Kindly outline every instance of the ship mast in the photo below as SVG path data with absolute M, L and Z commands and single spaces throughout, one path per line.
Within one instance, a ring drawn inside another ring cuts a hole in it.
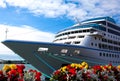
M 5 39 L 7 39 L 8 28 L 6 28 L 5 33 Z
M 75 17 L 75 19 L 80 26 L 81 24 L 77 17 Z

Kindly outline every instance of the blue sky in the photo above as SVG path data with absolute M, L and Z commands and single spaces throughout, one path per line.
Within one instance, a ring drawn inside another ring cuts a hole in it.
M 18 9 L 20 8 L 16 8 L 8 6 L 7 8 L 0 8 L 0 15 L 1 21 L 0 19 L 0 24 L 5 24 L 9 25 L 18 26 L 24 25 L 31 26 L 37 29 L 39 29 L 43 31 L 46 31 L 55 33 L 59 30 L 68 26 L 72 26 L 70 25 L 74 24 L 74 21 L 70 19 L 69 19 L 66 17 L 60 17 L 62 18 L 58 17 L 53 18 L 47 17 L 49 18 L 42 16 L 44 15 L 39 15 L 35 16 L 34 14 L 30 13 L 25 9 L 23 9 L 18 12 L 17 13 L 17 9 Z
M 54 39 L 55 33 L 56 33 L 60 30 L 64 29 L 76 23 L 75 18 L 77 17 L 79 20 L 80 21 L 91 18 L 105 16 L 109 16 L 115 19 L 115 20 L 119 25 L 120 23 L 120 8 L 119 6 L 120 0 L 102 0 L 104 1 L 98 0 L 0 0 L 0 33 L 1 31 L 0 37 L 0 41 L 4 40 L 5 38 L 5 30 L 8 29 L 7 38 L 8 39 L 24 40 L 41 41 L 50 42 Z M 0 44 L 0 54 L 11 54 L 14 53 L 7 48 L 4 45 Z

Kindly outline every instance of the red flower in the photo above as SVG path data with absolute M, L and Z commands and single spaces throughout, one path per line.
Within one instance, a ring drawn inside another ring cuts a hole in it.
M 9 76 L 16 76 L 17 75 L 17 71 L 13 69 L 12 71 L 11 69 L 8 73 Z
M 21 64 L 22 71 L 24 68 L 25 70 L 25 68 L 24 64 Z
M 3 74 L 3 73 L 0 69 L 0 78 Z
M 67 65 L 67 69 L 73 68 L 69 65 Z
M 59 75 L 60 74 L 60 70 L 56 70 L 54 73 L 54 75 Z
M 24 68 L 26 67 L 22 64 L 20 65 L 16 65 L 17 67 L 17 69 L 22 70 L 26 69 Z
M 37 71 L 35 70 L 32 71 L 35 73 L 37 73 Z
M 32 68 L 31 70 L 30 68 L 28 72 L 33 72 Z
M 19 69 L 17 69 L 18 73 L 23 73 L 23 70 Z
M 91 79 L 91 75 L 89 73 L 87 76 L 88 79 Z
M 102 70 L 101 66 L 97 65 L 93 66 L 94 73 L 96 74 L 97 72 Z
M 106 81 L 108 78 L 108 76 L 105 75 L 104 78 Z
M 43 75 L 39 72 L 37 72 L 36 75 L 40 76 Z
M 25 81 L 22 79 L 18 79 L 18 81 Z
M 112 66 L 111 62 L 110 64 L 109 62 L 108 66 Z
M 70 70 L 69 68 L 69 74 L 74 75 L 72 76 L 76 75 L 76 69 L 75 68 L 71 68 Z
M 40 76 L 43 75 L 39 72 L 36 72 L 35 79 L 35 81 L 41 81 Z
M 2 81 L 4 78 L 3 72 L 0 70 L 0 81 Z

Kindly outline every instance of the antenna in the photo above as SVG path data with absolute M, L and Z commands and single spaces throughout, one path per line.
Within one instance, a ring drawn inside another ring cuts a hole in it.
M 81 24 L 77 17 L 75 17 L 75 19 L 80 26 Z
M 5 35 L 6 33 L 5 38 L 6 40 L 7 38 L 8 28 L 6 28 Z

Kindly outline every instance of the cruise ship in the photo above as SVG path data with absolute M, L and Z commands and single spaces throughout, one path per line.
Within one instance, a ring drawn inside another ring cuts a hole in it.
M 102 65 L 106 64 L 111 63 L 114 65 L 116 65 L 120 64 L 120 28 L 116 23 L 114 19 L 110 17 L 97 17 L 99 18 L 94 18 L 85 20 L 79 23 L 67 28 L 62 30 L 57 33 L 53 42 L 38 42 L 28 41 L 10 40 L 6 40 L 2 42 L 4 44 L 9 48 L 22 57 L 35 67 L 40 71 L 47 77 L 50 77 L 53 72 L 58 69 L 62 66 L 72 63 L 80 63 L 84 61 L 88 63 L 88 64 L 92 66 L 93 65 L 98 64 Z

